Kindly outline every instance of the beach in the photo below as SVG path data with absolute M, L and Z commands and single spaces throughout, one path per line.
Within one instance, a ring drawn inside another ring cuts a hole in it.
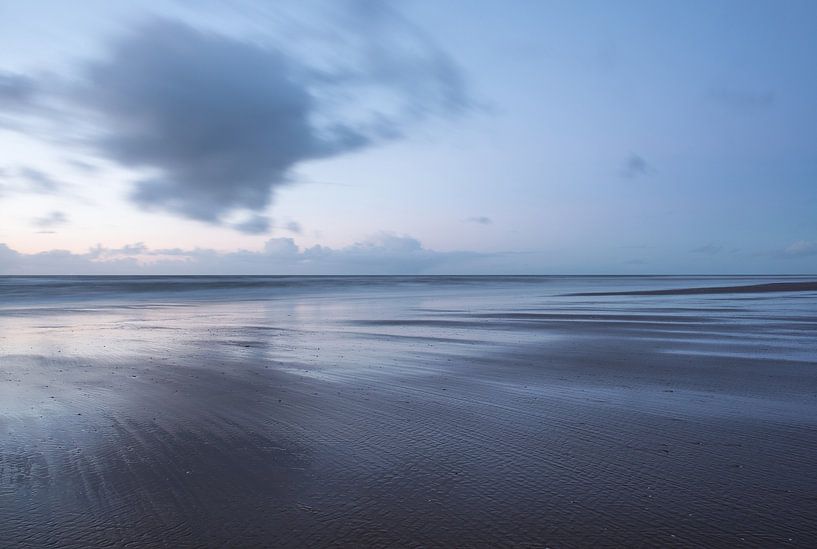
M 166 546 L 581 547 L 816 546 L 817 533 L 817 285 L 807 277 L 1 277 L 0 290 L 0 547 Z

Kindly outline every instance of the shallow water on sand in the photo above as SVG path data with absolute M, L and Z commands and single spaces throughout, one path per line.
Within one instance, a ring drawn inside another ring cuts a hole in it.
M 1 277 L 0 296 L 0 546 L 309 546 L 342 545 L 407 546 L 614 546 L 787 545 L 809 547 L 817 543 L 817 293 L 804 277 Z M 727 288 L 777 283 L 788 285 L 750 291 Z M 711 287 L 719 291 L 674 292 Z

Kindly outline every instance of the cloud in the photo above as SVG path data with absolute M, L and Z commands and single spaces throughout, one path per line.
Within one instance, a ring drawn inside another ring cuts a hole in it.
M 94 247 L 84 254 L 58 250 L 29 254 L 14 251 L 4 244 L 0 244 L 0 274 L 406 274 L 468 272 L 472 270 L 496 268 L 495 255 L 461 251 L 441 252 L 427 249 L 415 238 L 388 233 L 381 233 L 365 240 L 342 248 L 317 247 L 301 248 L 290 238 L 273 238 L 268 240 L 260 251 L 221 252 L 210 249 L 153 249 L 139 243 L 118 248 Z
M 739 111 L 747 113 L 755 112 L 767 109 L 773 106 L 775 99 L 775 94 L 771 91 L 759 91 L 745 90 L 734 88 L 720 88 L 709 91 L 707 98 L 723 106 Z
M 720 253 L 724 250 L 724 246 L 711 243 L 695 248 L 690 251 L 693 253 L 697 253 L 708 254 L 712 255 Z
M 122 257 L 150 255 L 151 253 L 147 246 L 142 242 L 138 242 L 133 244 L 129 244 L 119 248 L 108 248 L 98 245 L 92 248 L 86 256 L 96 260 L 109 260 Z
M 32 225 L 45 229 L 60 226 L 69 222 L 68 217 L 64 212 L 58 211 L 53 211 L 45 215 L 32 220 Z
M 428 34 L 401 15 L 388 3 L 375 0 L 362 0 L 344 4 L 349 8 L 340 16 L 340 24 L 355 30 L 346 37 L 351 46 L 347 63 L 326 72 L 330 84 L 340 84 L 357 92 L 365 92 L 373 88 L 387 95 L 385 103 L 392 102 L 389 128 L 379 128 L 389 135 L 399 135 L 399 125 L 413 119 L 441 113 L 460 113 L 474 106 L 467 90 L 463 75 L 454 62 L 435 42 Z M 384 112 L 377 112 L 375 119 L 383 119 Z
M 43 92 L 45 88 L 52 87 L 54 79 L 49 76 L 39 74 L 35 76 L 16 73 L 0 70 L 0 129 L 19 132 L 24 134 L 28 137 L 37 137 L 44 138 L 47 134 L 43 132 L 43 128 L 48 127 L 61 116 L 49 103 Z
M 801 257 L 817 255 L 817 241 L 811 241 L 801 240 L 791 244 L 777 254 L 784 257 Z
M 34 80 L 24 75 L 6 72 L 0 72 L 0 106 L 6 109 L 20 108 L 28 105 L 35 95 L 37 87 Z
M 331 63 L 317 55 L 299 55 L 291 48 L 237 38 L 167 19 L 152 18 L 109 43 L 100 58 L 80 65 L 73 81 L 57 85 L 17 74 L 0 77 L 0 109 L 27 102 L 36 94 L 46 96 L 45 104 L 61 106 L 64 117 L 48 112 L 49 120 L 73 120 L 74 124 L 65 124 L 63 142 L 143 174 L 135 183 L 129 198 L 142 209 L 167 211 L 185 217 L 253 233 L 267 232 L 263 214 L 272 202 L 275 190 L 289 183 L 291 170 L 302 162 L 346 154 L 401 137 L 409 126 L 432 115 L 461 114 L 471 101 L 458 68 L 430 39 L 388 6 L 372 2 L 354 2 L 344 13 L 344 25 L 333 28 L 334 47 Z M 259 214 L 246 222 L 230 223 L 237 212 Z
M 85 161 L 76 159 L 69 159 L 65 161 L 73 167 L 87 174 L 93 174 L 99 172 L 99 167 L 95 165 Z
M 22 194 L 26 193 L 41 194 L 54 194 L 63 190 L 67 186 L 62 182 L 58 181 L 46 173 L 30 167 L 23 166 L 16 168 L 4 169 L 0 168 L 0 194 Z
M 32 192 L 47 193 L 53 193 L 59 190 L 62 184 L 44 172 L 28 167 L 23 167 L 18 170 L 19 177 L 25 180 L 29 183 L 29 188 Z
M 77 97 L 100 116 L 107 131 L 94 142 L 102 155 L 127 166 L 152 169 L 157 176 L 139 181 L 130 197 L 142 207 L 166 209 L 194 219 L 217 223 L 224 214 L 236 209 L 259 211 L 269 205 L 271 187 L 285 183 L 288 170 L 300 161 L 351 151 L 367 144 L 368 139 L 352 128 L 341 126 L 318 131 L 310 124 L 316 106 L 300 70 L 282 53 L 214 34 L 200 31 L 183 24 L 165 20 L 155 20 L 115 43 L 106 60 L 88 66 L 88 80 Z
M 654 170 L 652 168 L 644 158 L 636 154 L 631 154 L 625 161 L 620 173 L 622 177 L 631 179 L 651 174 Z
M 484 225 L 489 225 L 493 223 L 492 218 L 485 216 L 474 216 L 476 217 L 471 217 L 466 220 L 467 222 L 479 224 Z
M 303 230 L 301 224 L 296 221 L 290 221 L 285 224 L 285 229 L 295 234 L 302 234 Z
M 251 218 L 245 221 L 233 224 L 232 226 L 236 229 L 246 234 L 260 234 L 269 233 L 271 226 L 271 222 L 268 217 L 261 215 L 253 215 Z

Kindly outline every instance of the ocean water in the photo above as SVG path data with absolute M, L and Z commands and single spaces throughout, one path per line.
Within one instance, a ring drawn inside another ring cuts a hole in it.
M 745 352 L 799 358 L 813 351 L 807 340 L 782 341 L 772 333 L 779 328 L 792 329 L 801 323 L 809 330 L 817 315 L 817 289 L 813 277 L 701 276 L 198 276 L 47 276 L 39 277 L 0 277 L 0 335 L 7 351 L 20 348 L 29 340 L 21 335 L 27 330 L 45 335 L 47 325 L 72 330 L 67 346 L 84 346 L 93 353 L 102 333 L 122 350 L 141 345 L 153 345 L 166 334 L 175 336 L 182 328 L 220 326 L 241 330 L 247 325 L 276 326 L 293 334 L 302 331 L 329 340 L 333 333 L 341 343 L 353 324 L 372 334 L 474 340 L 475 333 L 483 346 L 471 345 L 475 352 L 496 352 L 503 343 L 516 350 L 523 343 L 532 345 L 594 326 L 610 330 L 658 322 L 663 326 L 677 326 L 678 342 L 684 323 L 720 323 L 731 331 L 764 326 L 765 340 Z M 155 322 L 169 330 L 138 332 L 145 337 L 130 338 L 130 327 L 151 325 Z M 388 353 L 395 341 L 382 339 Z M 646 292 L 665 292 L 669 295 L 640 295 Z M 705 293 L 683 295 L 692 289 Z M 716 288 L 718 293 L 706 293 L 706 288 Z M 717 332 L 705 335 L 710 340 Z
M 109 300 L 115 302 L 132 299 L 210 300 L 227 299 L 284 299 L 290 296 L 350 292 L 393 292 L 416 295 L 425 292 L 443 291 L 448 293 L 491 292 L 528 294 L 538 297 L 583 293 L 641 292 L 719 287 L 729 289 L 774 284 L 781 286 L 803 284 L 813 293 L 817 277 L 805 275 L 793 276 L 748 276 L 0 276 L 0 306 L 7 306 L 17 302 L 48 303 L 67 301 Z M 755 290 L 747 293 L 768 293 L 774 288 Z
M 817 291 L 813 277 L 1 277 L 0 289 L 0 547 L 239 545 L 243 546 L 621 546 L 784 545 L 809 548 L 817 543 L 817 469 Z

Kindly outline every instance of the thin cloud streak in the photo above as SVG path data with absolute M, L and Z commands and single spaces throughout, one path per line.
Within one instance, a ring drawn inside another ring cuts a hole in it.
M 69 221 L 68 217 L 63 211 L 52 211 L 46 215 L 33 219 L 32 224 L 37 227 L 45 229 L 47 228 L 51 228 L 67 224 Z
M 0 168 L 0 197 L 4 194 L 56 194 L 65 190 L 68 186 L 67 184 L 54 178 L 45 172 L 26 166 L 21 166 L 14 168 Z

